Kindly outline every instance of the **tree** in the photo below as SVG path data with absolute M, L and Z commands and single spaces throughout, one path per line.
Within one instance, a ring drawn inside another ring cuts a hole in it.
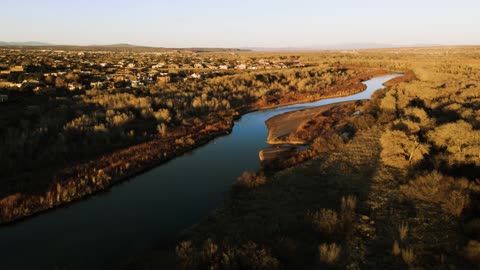
M 415 107 L 408 107 L 404 110 L 404 114 L 407 119 L 414 122 L 419 124 L 422 127 L 427 127 L 431 126 L 432 122 L 432 121 L 424 109 Z
M 448 161 L 452 164 L 473 163 L 480 166 L 480 131 L 474 130 L 470 124 L 462 120 L 453 123 L 445 124 L 436 128 L 428 134 L 428 138 L 437 146 L 445 149 L 448 155 Z
M 65 82 L 62 78 L 58 77 L 57 77 L 55 81 L 55 87 L 58 88 L 65 88 L 66 86 Z
M 381 154 L 382 159 L 385 164 L 393 167 L 402 168 L 406 168 L 419 162 L 423 159 L 425 155 L 429 153 L 429 146 L 420 142 L 416 136 L 408 136 L 404 132 L 397 130 L 387 130 L 382 136 L 380 140 L 383 148 Z
M 384 110 L 395 112 L 396 110 L 396 99 L 392 94 L 391 92 L 388 92 L 385 96 L 381 101 L 380 106 L 381 109 Z

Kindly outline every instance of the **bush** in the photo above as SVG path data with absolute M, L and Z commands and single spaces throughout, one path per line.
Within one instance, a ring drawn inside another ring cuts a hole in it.
M 342 213 L 350 213 L 355 211 L 357 204 L 357 200 L 356 196 L 352 195 L 348 195 L 347 197 L 343 196 L 341 200 L 341 207 Z
M 401 252 L 402 258 L 405 263 L 410 266 L 414 263 L 415 259 L 415 255 L 412 249 L 410 248 L 404 248 L 406 249 L 402 249 Z
M 425 155 L 429 153 L 429 146 L 420 142 L 416 136 L 408 136 L 404 132 L 397 130 L 387 130 L 381 137 L 380 141 L 381 141 L 382 148 L 381 157 L 383 162 L 387 165 L 398 168 L 406 168 L 419 162 L 423 159 Z
M 195 269 L 198 262 L 197 263 L 196 251 L 191 241 L 182 241 L 176 246 L 175 251 L 178 262 L 179 268 L 182 269 Z
M 266 249 L 259 246 L 254 242 L 250 241 L 238 247 L 222 246 L 216 244 L 210 239 L 206 239 L 200 249 L 196 249 L 193 245 L 191 241 L 184 241 L 179 243 L 175 250 L 178 264 L 178 268 L 187 270 L 196 269 L 259 269 L 272 270 L 280 268 L 280 262 Z
M 160 123 L 162 124 L 157 125 L 157 130 L 160 135 L 165 136 L 167 132 L 167 127 L 164 123 Z
M 406 238 L 408 233 L 409 228 L 408 223 L 403 223 L 398 227 L 400 240 L 403 242 Z
M 451 192 L 450 196 L 448 196 L 442 205 L 445 210 L 455 216 L 460 216 L 469 203 L 469 195 L 464 192 L 456 190 L 455 190 Z
M 338 259 L 340 255 L 341 251 L 341 246 L 337 245 L 336 243 L 328 244 L 324 243 L 318 247 L 320 261 L 327 264 L 331 264 L 335 263 Z
M 471 124 L 463 121 L 459 121 L 455 123 L 449 123 L 438 127 L 428 133 L 429 139 L 437 146 L 445 149 L 445 150 L 448 155 L 448 160 L 449 164 L 472 164 L 480 165 L 480 161 L 478 149 L 480 148 L 480 130 L 474 130 Z
M 399 244 L 398 241 L 395 240 L 393 246 L 392 250 L 392 254 L 395 256 L 399 256 L 401 253 L 401 249 Z
M 470 240 L 467 245 L 464 249 L 465 256 L 471 261 L 474 263 L 480 264 L 480 241 Z
M 429 202 L 439 203 L 445 211 L 455 216 L 460 216 L 463 210 L 469 204 L 469 191 L 470 186 L 468 180 L 463 178 L 459 179 L 456 179 L 452 177 L 447 177 L 436 171 L 419 176 L 415 180 L 411 181 L 407 184 L 400 187 L 401 191 L 408 197 Z
M 340 217 L 342 225 L 342 228 L 343 232 L 348 233 L 353 226 L 352 225 L 354 221 L 355 217 L 355 211 L 357 203 L 357 199 L 356 197 L 352 195 L 345 196 L 343 196 L 341 200 L 341 212 Z
M 280 262 L 274 257 L 270 253 L 270 252 L 263 248 L 259 247 L 256 243 L 250 241 L 245 244 L 241 248 L 237 255 L 239 257 L 240 265 L 240 269 L 263 269 L 267 270 L 272 269 L 278 269 L 280 266 Z
M 237 180 L 235 185 L 238 187 L 247 188 L 254 188 L 265 184 L 266 182 L 266 177 L 262 174 L 258 174 L 254 172 L 244 172 Z
M 339 219 L 338 214 L 334 211 L 330 209 L 320 209 L 320 210 L 312 213 L 308 213 L 313 229 L 318 232 L 325 235 L 329 235 L 334 233 L 339 230 Z

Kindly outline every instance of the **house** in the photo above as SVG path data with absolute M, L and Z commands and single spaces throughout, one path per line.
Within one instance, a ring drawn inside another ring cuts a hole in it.
M 103 87 L 103 83 L 101 82 L 93 82 L 91 83 L 90 84 L 91 88 L 101 88 Z
M 189 78 L 194 79 L 200 79 L 201 77 L 201 75 L 196 73 L 192 73 L 194 74 L 189 75 Z
M 227 70 L 228 68 L 228 66 L 226 65 L 221 65 L 217 67 L 221 70 Z
M 140 81 L 136 80 L 132 80 L 131 82 L 131 86 L 133 87 L 137 87 L 144 86 L 144 83 Z
M 0 95 L 0 103 L 8 101 L 8 95 Z
M 240 64 L 236 66 L 235 69 L 243 70 L 247 68 L 248 67 L 244 64 Z
M 69 83 L 68 86 L 67 86 L 70 91 L 72 91 L 77 90 L 75 89 L 81 90 L 83 89 L 83 85 L 79 83 Z
M 171 80 L 172 79 L 168 76 L 164 76 L 160 77 L 157 77 L 157 85 L 162 85 L 170 82 Z
M 11 67 L 10 70 L 12 72 L 24 72 L 24 70 L 23 66 L 13 66 L 15 67 Z

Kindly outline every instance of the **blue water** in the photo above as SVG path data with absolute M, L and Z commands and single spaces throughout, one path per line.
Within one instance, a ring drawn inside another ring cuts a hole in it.
M 226 193 L 237 177 L 245 171 L 256 171 L 261 167 L 257 156 L 260 150 L 269 147 L 266 143 L 267 129 L 264 122 L 271 117 L 286 112 L 340 102 L 364 99 L 368 99 L 375 90 L 382 88 L 382 83 L 400 75 L 396 74 L 372 79 L 365 82 L 368 90 L 351 96 L 321 100 L 317 102 L 293 105 L 249 113 L 236 122 L 231 133 L 227 136 L 218 138 L 208 144 L 121 184 L 115 186 L 108 191 L 87 199 L 0 229 L 0 269 L 65 269 L 100 269 L 136 254 L 141 254 L 164 240 L 171 239 L 180 231 L 192 225 L 215 208 L 220 206 Z

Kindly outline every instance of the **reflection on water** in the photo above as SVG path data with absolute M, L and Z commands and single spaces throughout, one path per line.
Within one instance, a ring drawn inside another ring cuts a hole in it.
M 225 194 L 237 177 L 247 170 L 252 171 L 259 169 L 258 151 L 266 147 L 267 129 L 264 122 L 271 117 L 286 112 L 340 102 L 362 99 L 366 99 L 386 81 L 399 74 L 371 79 L 366 82 L 367 90 L 361 93 L 347 97 L 327 99 L 312 103 L 294 105 L 246 114 L 235 125 L 231 134 L 217 139 L 206 145 L 119 185 L 113 187 L 109 191 L 79 202 L 0 229 L 0 258 L 3 269 L 50 269 L 54 266 L 69 267 L 68 269 L 99 269 L 116 261 L 123 260 L 128 256 L 139 254 L 160 242 L 170 239 L 181 230 L 193 224 L 221 204 Z

